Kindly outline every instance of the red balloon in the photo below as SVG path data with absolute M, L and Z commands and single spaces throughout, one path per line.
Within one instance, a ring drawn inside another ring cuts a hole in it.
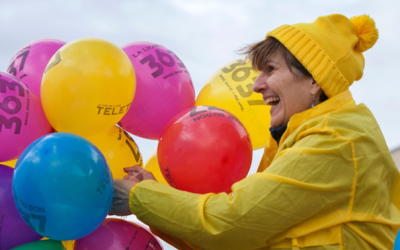
M 89 250 L 94 249 L 98 250 L 121 249 L 130 249 L 145 250 L 147 249 L 162 250 L 163 248 L 159 240 L 148 230 L 141 226 L 134 223 L 119 219 L 112 219 L 108 218 L 92 233 L 87 236 L 75 241 L 74 250 Z
M 211 192 L 215 193 L 224 192 L 230 193 L 230 187 L 235 183 L 246 177 L 250 168 L 252 159 L 252 148 L 249 136 L 245 128 L 235 116 L 224 110 L 209 106 L 199 106 L 184 111 L 173 118 L 164 130 L 161 136 L 158 147 L 158 159 L 161 170 L 166 180 L 174 187 L 181 190 L 202 194 Z

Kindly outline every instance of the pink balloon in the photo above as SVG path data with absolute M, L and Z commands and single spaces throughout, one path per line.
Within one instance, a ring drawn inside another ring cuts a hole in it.
M 11 61 L 8 67 L 7 72 L 15 76 L 28 86 L 28 87 L 34 94 L 40 98 L 40 88 L 41 84 L 42 76 L 47 65 L 49 61 L 56 51 L 63 46 L 66 42 L 54 39 L 40 39 L 27 44 L 20 49 L 14 56 Z
M 181 111 L 194 106 L 195 100 L 195 92 L 189 72 L 179 58 L 171 51 L 160 45 L 148 42 L 134 42 L 121 47 L 129 57 L 135 70 L 137 85 L 135 97 L 129 110 L 120 123 L 123 128 L 132 134 L 149 139 L 159 139 L 162 131 L 171 118 Z
M 53 132 L 53 130 L 45 115 L 39 98 L 34 94 L 22 83 L 18 79 L 7 73 L 0 72 L 0 156 L 0 162 L 16 159 L 29 144 L 40 137 Z
M 134 223 L 119 219 L 106 219 L 94 232 L 85 237 L 75 241 L 74 250 L 89 250 L 94 249 L 98 250 L 121 249 L 150 250 L 162 250 L 163 248 L 159 240 L 151 233 L 146 229 Z

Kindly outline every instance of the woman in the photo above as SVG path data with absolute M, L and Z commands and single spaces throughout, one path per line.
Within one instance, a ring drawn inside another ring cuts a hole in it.
M 263 95 L 266 105 L 271 105 L 271 133 L 274 139 L 270 138 L 257 173 L 250 176 L 232 186 L 232 195 L 223 193 L 199 195 L 180 191 L 157 182 L 151 174 L 136 167 L 125 169 L 130 174 L 122 180 L 115 180 L 115 199 L 110 213 L 123 215 L 133 213 L 142 221 L 152 227 L 156 233 L 181 249 L 392 249 L 400 224 L 400 201 L 399 174 L 375 118 L 364 104 L 356 105 L 349 90 L 351 84 L 362 77 L 364 62 L 363 52 L 373 46 L 378 37 L 374 21 L 365 15 L 350 19 L 340 15 L 330 15 L 318 18 L 315 22 L 281 26 L 267 34 L 266 39 L 247 48 L 247 56 L 261 73 L 254 83 L 254 91 Z

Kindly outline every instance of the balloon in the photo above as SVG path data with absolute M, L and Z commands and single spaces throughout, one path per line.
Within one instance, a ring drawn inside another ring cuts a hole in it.
M 398 231 L 394 245 L 394 246 L 393 250 L 400 250 L 400 231 Z
M 127 131 L 138 136 L 149 139 L 159 139 L 163 129 L 168 122 L 178 113 L 186 109 L 194 106 L 195 98 L 195 93 L 191 78 L 188 71 L 185 66 L 173 52 L 160 45 L 148 42 L 134 42 L 121 47 L 129 57 L 136 71 L 137 83 L 137 94 L 132 104 L 130 109 L 121 121 L 121 126 Z
M 54 39 L 40 39 L 27 44 L 20 49 L 14 56 L 11 60 L 11 62 L 8 67 L 7 72 L 15 76 L 28 86 L 28 87 L 40 100 L 40 90 L 42 78 L 45 68 L 50 59 L 56 52 L 59 49 L 66 44 L 66 42 Z
M 27 224 L 42 236 L 61 241 L 71 240 L 86 236 L 95 230 L 105 218 L 110 208 L 113 196 L 113 182 L 109 168 L 106 161 L 100 151 L 91 143 L 85 139 L 73 134 L 65 133 L 54 133 L 40 138 L 32 143 L 21 155 L 14 170 L 13 187 L 14 200 L 21 215 Z
M 160 169 L 157 156 L 157 150 L 156 150 L 150 154 L 149 158 L 146 162 L 144 169 L 152 173 L 158 182 L 167 184 L 168 186 L 169 184 L 165 179 Z
M 5 143 L 0 143 L 0 162 L 9 161 L 17 158 L 28 145 L 38 138 L 52 132 L 53 130 L 45 115 L 39 98 L 34 94 L 23 84 L 13 76 L 7 73 L 0 72 L 0 141 Z
M 83 238 L 76 240 L 74 250 L 89 250 L 94 249 L 98 250 L 121 249 L 126 249 L 145 250 L 149 249 L 156 250 L 161 250 L 163 249 L 158 239 L 146 229 L 134 223 L 119 219 L 106 219 L 98 229 L 97 229 L 91 234 Z
M 13 250 L 66 250 L 60 241 L 50 240 L 41 240 L 43 241 L 38 241 L 26 244 L 12 249 Z
M 14 247 L 34 241 L 38 240 L 42 237 L 29 227 L 24 221 L 19 214 L 17 208 L 14 203 L 13 199 L 12 190 L 12 183 L 13 169 L 7 166 L 0 165 L 0 249 L 10 249 Z
M 69 240 L 71 241 L 61 241 L 62 244 L 65 249 L 66 250 L 74 250 L 74 245 L 75 241 L 73 240 Z M 46 237 L 45 237 L 40 240 L 50 240 Z
M 74 250 L 74 247 L 75 241 L 71 240 L 72 241 L 63 241 L 62 243 L 66 250 Z
M 225 65 L 211 76 L 200 92 L 196 100 L 196 106 L 205 105 L 214 106 L 228 111 L 235 115 L 244 125 L 250 136 L 253 149 L 257 149 L 265 147 L 269 137 L 270 118 L 269 111 L 270 107 L 264 104 L 261 94 L 256 93 L 252 91 L 254 81 L 259 74 L 252 69 L 251 61 L 245 62 L 242 58 L 231 62 Z
M 252 149 L 250 140 L 245 128 L 236 117 L 226 111 L 209 106 L 199 106 L 183 112 L 173 119 L 167 126 L 163 132 L 158 145 L 158 159 L 162 173 L 170 185 L 181 190 L 202 194 L 212 192 L 214 193 L 225 192 L 229 193 L 231 185 L 240 180 L 245 178 L 250 168 L 252 157 Z
M 122 50 L 113 44 L 104 40 L 93 38 L 82 38 L 66 44 L 50 60 L 43 76 L 41 91 L 41 97 L 45 114 L 56 131 L 74 133 L 83 136 L 90 136 L 112 128 L 129 109 L 135 93 L 135 73 L 128 57 Z
M 85 137 L 92 143 L 101 151 L 108 163 L 114 179 L 121 179 L 128 174 L 123 171 L 123 167 L 130 167 L 135 165 L 139 165 L 143 168 L 143 160 L 138 148 L 135 142 L 127 132 L 117 126 L 115 126 L 107 131 L 90 137 Z
M 16 164 L 17 160 L 17 159 L 13 160 L 4 162 L 0 162 L 0 164 L 8 166 L 12 168 L 14 168 Z

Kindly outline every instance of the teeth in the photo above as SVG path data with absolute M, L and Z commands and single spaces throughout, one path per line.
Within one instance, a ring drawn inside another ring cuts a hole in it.
M 273 105 L 273 101 L 274 102 L 280 101 L 280 98 L 276 96 L 277 97 L 270 97 L 266 99 L 265 98 L 265 103 L 268 105 Z

